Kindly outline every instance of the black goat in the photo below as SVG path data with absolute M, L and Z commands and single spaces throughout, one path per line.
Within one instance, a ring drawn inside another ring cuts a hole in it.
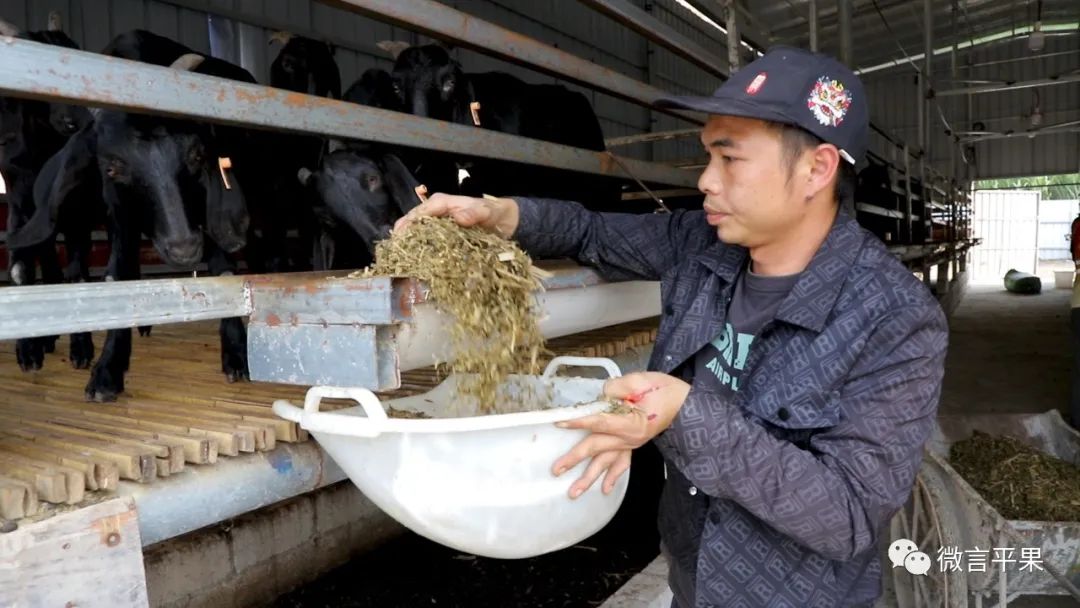
M 7 228 L 9 233 L 18 232 L 35 213 L 34 183 L 46 163 L 64 144 L 68 138 L 90 121 L 88 109 L 77 106 L 0 96 L 0 171 L 7 186 L 8 218 Z M 84 281 L 89 278 L 88 265 L 91 229 L 79 230 L 78 223 L 63 226 L 68 265 L 61 269 L 53 236 L 27 247 L 16 247 L 9 241 L 9 275 L 14 285 L 27 285 L 36 281 L 36 267 L 40 264 L 43 283 Z M 24 32 L 4 21 L 0 21 L 0 33 L 37 42 L 75 49 L 80 47 L 60 29 L 60 14 L 50 13 L 48 30 Z M 42 369 L 45 353 L 54 351 L 57 336 L 16 340 L 17 363 L 24 372 Z M 71 335 L 69 360 L 75 368 L 87 368 L 94 357 L 94 346 L 89 332 Z
M 225 258 L 212 239 L 204 239 L 199 227 L 206 225 L 208 216 L 221 217 L 221 213 L 207 213 L 207 203 L 221 198 L 208 195 L 210 179 L 224 179 L 217 171 L 210 171 L 206 142 L 210 137 L 203 126 L 187 121 L 105 110 L 96 112 L 94 121 L 75 134 L 52 160 L 34 187 L 43 203 L 22 230 L 9 236 L 13 246 L 31 244 L 49 237 L 57 229 L 57 222 L 96 197 L 106 203 L 111 250 L 107 279 L 131 280 L 140 278 L 139 252 L 142 234 L 148 235 L 164 262 L 187 269 L 203 259 L 205 244 L 212 265 Z M 132 345 L 130 329 L 109 330 L 101 356 L 93 368 L 85 393 L 89 401 L 112 401 L 124 388 L 124 375 L 129 365 Z M 203 59 L 196 55 L 184 55 L 173 63 L 175 69 L 189 69 Z M 208 231 L 221 232 L 220 226 Z M 227 331 L 223 321 L 223 340 Z
M 408 111 L 415 115 L 493 130 L 600 152 L 606 149 L 598 118 L 586 96 L 560 85 L 527 83 L 505 72 L 466 73 L 443 46 L 435 44 L 413 47 L 398 43 L 384 43 L 379 45 L 395 55 L 393 78 L 395 92 Z M 621 189 L 616 179 L 485 158 L 471 158 L 465 164 L 471 177 L 461 188 L 466 194 L 525 195 L 576 200 L 592 209 L 614 211 L 626 209 L 621 200 Z

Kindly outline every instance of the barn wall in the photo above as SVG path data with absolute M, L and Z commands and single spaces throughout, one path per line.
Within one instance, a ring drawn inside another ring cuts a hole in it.
M 1072 83 L 971 96 L 971 122 L 967 122 L 967 96 L 941 97 L 936 100 L 953 129 L 959 131 L 970 130 L 974 121 L 982 121 L 987 130 L 1027 129 L 1037 91 L 1045 125 L 1078 119 L 1077 110 L 1080 106 L 1080 85 Z M 1033 138 L 1017 138 L 989 141 L 975 145 L 976 177 L 981 179 L 1076 172 L 1080 170 L 1080 133 L 1066 133 Z M 1074 52 L 1069 54 L 1037 59 L 977 65 L 1032 55 L 1026 47 L 1026 38 L 988 44 L 959 54 L 958 79 L 1019 81 L 1038 79 L 1069 73 L 1080 68 L 1080 54 L 1076 54 L 1075 39 L 1061 36 L 1050 36 L 1042 53 Z M 864 77 L 872 105 L 871 118 L 915 147 L 918 141 L 915 69 L 908 66 L 870 74 Z M 937 108 L 932 106 L 934 137 L 931 150 L 934 166 L 949 167 L 949 144 Z M 964 85 L 947 82 L 951 77 L 951 62 L 948 55 L 937 56 L 933 69 L 934 79 L 939 89 L 956 88 Z M 875 141 L 875 149 L 881 150 L 883 141 Z M 963 68 L 969 62 L 973 67 Z
M 24 28 L 44 29 L 49 10 L 61 10 L 66 31 L 86 50 L 100 51 L 115 34 L 142 27 L 177 40 L 193 48 L 242 64 L 262 83 L 268 82 L 269 66 L 280 47 L 266 44 L 271 32 L 282 26 L 325 37 L 337 44 L 336 56 L 342 75 L 343 89 L 369 67 L 390 68 L 390 57 L 375 46 L 381 40 L 428 41 L 412 32 L 315 2 L 285 0 L 0 0 L 0 17 Z M 709 93 L 717 86 L 718 80 L 666 50 L 649 43 L 640 36 L 579 3 L 563 0 L 446 0 L 455 8 L 534 38 L 663 89 L 681 93 Z M 588 92 L 608 138 L 651 130 L 685 128 L 689 123 L 580 87 L 573 87 Z M 720 51 L 724 47 L 721 33 L 699 20 L 673 0 L 632 0 L 639 6 L 648 7 L 655 17 L 702 44 Z M 619 152 L 641 158 L 669 159 L 701 156 L 700 145 L 693 139 L 649 145 L 620 148 Z M 532 82 L 551 82 L 557 79 L 476 53 L 458 49 L 455 53 L 468 71 L 505 70 Z M 225 46 L 211 50 L 207 13 L 215 14 L 215 29 Z

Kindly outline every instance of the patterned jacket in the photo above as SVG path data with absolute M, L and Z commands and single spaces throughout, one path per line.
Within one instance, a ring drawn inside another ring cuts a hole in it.
M 666 462 L 667 477 L 660 504 L 661 546 L 670 566 L 669 581 L 678 607 L 833 607 L 870 604 L 880 593 L 881 565 L 876 551 L 890 519 L 908 497 L 922 460 L 922 448 L 933 428 L 940 394 L 948 336 L 947 319 L 932 293 L 849 215 L 839 212 L 826 240 L 752 347 L 733 403 L 692 388 L 673 425 L 654 440 Z M 721 332 L 735 281 L 748 256 L 745 248 L 722 243 L 699 210 L 660 215 L 596 214 L 572 202 L 519 198 L 520 224 L 513 238 L 535 257 L 571 257 L 598 270 L 608 280 L 661 280 L 662 318 L 648 369 L 691 379 L 694 354 Z

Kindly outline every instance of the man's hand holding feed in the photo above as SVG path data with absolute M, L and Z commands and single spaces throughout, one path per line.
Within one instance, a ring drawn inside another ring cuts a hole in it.
M 422 216 L 449 217 L 459 225 L 467 227 L 477 226 L 498 234 L 505 238 L 510 238 L 517 228 L 519 219 L 517 202 L 509 198 L 477 198 L 436 193 L 426 201 L 414 208 L 394 224 L 394 232 L 403 230 Z

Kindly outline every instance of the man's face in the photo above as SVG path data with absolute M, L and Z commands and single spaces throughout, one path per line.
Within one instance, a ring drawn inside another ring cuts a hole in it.
M 726 243 L 755 247 L 775 242 L 791 231 L 806 214 L 805 194 L 797 186 L 798 169 L 790 178 L 784 164 L 780 135 L 759 120 L 727 116 L 711 116 L 702 133 L 701 140 L 710 158 L 698 181 L 698 187 L 705 195 L 704 207 L 708 223 L 716 228 L 719 238 Z

